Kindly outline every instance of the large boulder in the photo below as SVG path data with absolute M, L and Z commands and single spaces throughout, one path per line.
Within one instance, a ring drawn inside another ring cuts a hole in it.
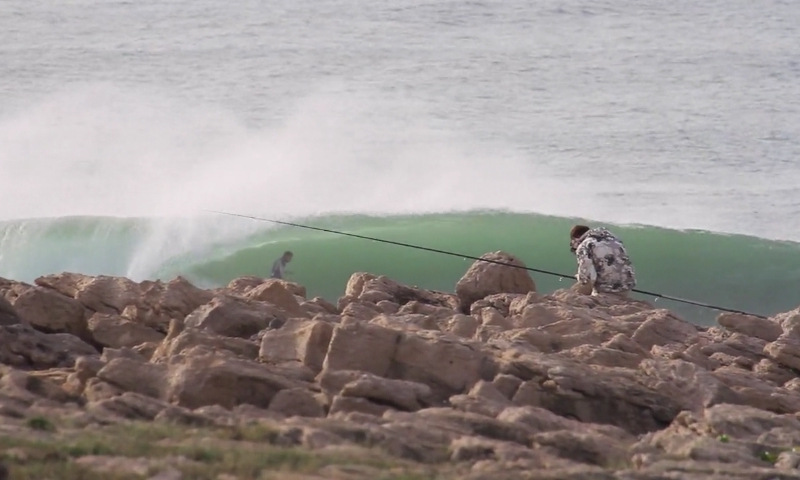
M 682 409 L 684 403 L 671 392 L 664 394 L 642 383 L 634 371 L 626 369 L 584 365 L 565 358 L 540 353 L 524 352 L 511 348 L 503 352 L 500 361 L 500 372 L 525 380 L 516 391 L 512 400 L 517 405 L 527 405 L 545 408 L 559 415 L 577 419 L 582 422 L 612 424 L 635 435 L 665 428 Z
M 399 341 L 403 334 L 398 331 L 376 325 L 360 323 L 347 324 L 334 327 L 327 354 L 323 364 L 323 370 L 352 370 L 368 372 L 380 376 L 386 376 L 392 364 L 392 360 Z
M 306 386 L 301 382 L 290 379 L 274 372 L 264 365 L 232 356 L 211 353 L 202 355 L 190 355 L 172 362 L 166 400 L 191 409 L 213 405 L 217 405 L 229 409 L 242 404 L 247 404 L 266 409 L 278 392 L 285 389 L 296 388 Z
M 536 284 L 525 269 L 525 265 L 521 260 L 510 254 L 500 251 L 483 254 L 481 260 L 475 261 L 465 274 L 456 284 L 456 293 L 463 313 L 470 313 L 470 306 L 475 302 L 488 296 L 502 293 L 515 294 L 525 294 L 536 291 Z M 498 262 L 504 264 L 493 263 Z
M 161 398 L 165 396 L 167 381 L 167 365 L 147 363 L 143 361 L 126 358 L 117 358 L 112 360 L 98 372 L 97 378 L 124 391 L 128 391 L 155 398 Z
M 20 283 L 13 293 L 8 293 L 15 310 L 25 321 L 38 330 L 48 333 L 70 333 L 88 341 L 87 328 L 87 319 L 84 306 L 79 302 L 52 290 L 34 286 L 23 286 Z

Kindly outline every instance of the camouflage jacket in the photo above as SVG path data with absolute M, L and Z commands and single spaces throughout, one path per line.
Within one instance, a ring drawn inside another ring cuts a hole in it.
M 578 241 L 578 245 L 575 252 L 578 260 L 578 271 L 576 277 L 580 284 L 593 284 L 594 290 L 601 293 L 612 293 L 632 290 L 636 284 L 635 274 L 631 262 L 621 241 L 604 228 L 597 228 L 587 231 Z

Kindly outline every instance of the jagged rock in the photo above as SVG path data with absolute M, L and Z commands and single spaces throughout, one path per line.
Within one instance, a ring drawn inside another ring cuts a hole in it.
M 166 377 L 167 369 L 166 365 L 148 363 L 127 358 L 114 358 L 97 373 L 97 378 L 124 391 L 134 392 L 154 398 L 162 398 L 165 394 L 167 384 Z
M 441 330 L 447 333 L 450 333 L 462 338 L 472 338 L 475 334 L 479 325 L 479 321 L 473 316 L 461 314 L 456 314 L 441 322 Z
M 590 345 L 582 345 L 565 351 L 560 352 L 560 354 L 586 364 L 601 365 L 601 366 L 627 368 L 635 368 L 641 363 L 644 358 L 643 356 L 600 346 Z
M 482 261 L 475 261 L 465 274 L 456 284 L 456 294 L 458 298 L 462 313 L 469 313 L 472 304 L 491 295 L 500 294 L 525 294 L 536 291 L 535 283 L 526 270 L 523 262 L 510 254 L 500 251 L 483 254 L 480 259 L 512 265 L 515 267 Z
M 322 311 L 318 313 L 327 313 L 332 315 L 336 315 L 340 313 L 336 305 L 334 305 L 321 297 L 315 297 L 312 299 L 302 303 L 300 307 L 305 307 L 307 308 L 314 307 Z
M 384 301 L 389 301 L 401 306 L 413 301 L 429 305 L 444 307 L 454 310 L 458 309 L 458 300 L 454 295 L 441 292 L 425 290 L 400 284 L 384 276 L 377 276 L 367 273 L 359 272 L 353 274 L 348 281 L 344 296 L 339 299 L 339 310 L 343 310 L 350 303 L 357 301 L 374 304 Z
M 266 366 L 232 356 L 212 354 L 194 355 L 181 358 L 170 364 L 169 384 L 164 400 L 192 409 L 210 405 L 218 405 L 229 409 L 241 404 L 246 403 L 266 409 L 275 395 L 281 390 L 303 386 L 303 383 L 274 373 Z
M 497 417 L 509 404 L 508 400 L 501 402 L 496 401 L 470 394 L 469 395 L 461 394 L 452 396 L 448 400 L 450 407 L 464 412 L 473 413 L 493 418 Z
M 713 372 L 713 376 L 720 380 L 737 393 L 739 399 L 739 403 L 756 407 L 778 413 L 792 413 L 800 411 L 800 397 L 795 393 L 776 386 L 761 379 L 753 372 L 734 367 L 721 367 Z
M 456 337 L 436 332 L 423 331 L 402 336 L 396 346 L 391 362 L 390 377 L 414 381 L 428 385 L 432 390 L 435 397 L 443 400 L 453 395 L 467 391 L 481 379 L 492 379 L 496 373 L 490 359 L 476 346 Z
M 212 293 L 195 287 L 183 277 L 179 277 L 167 283 L 146 281 L 139 284 L 124 277 L 100 276 L 95 277 L 71 273 L 64 273 L 37 278 L 35 282 L 38 286 L 54 290 L 78 301 L 90 310 L 101 313 L 121 314 L 130 320 L 164 332 L 172 318 L 183 318 L 198 307 L 208 302 L 213 297 Z
M 718 323 L 729 330 L 740 333 L 747 336 L 759 338 L 768 342 L 775 341 L 783 332 L 780 324 L 772 320 L 753 316 L 735 313 L 722 313 L 717 318 Z
M 370 374 L 363 373 L 358 377 L 344 385 L 341 391 L 341 396 L 363 398 L 372 402 L 390 406 L 397 409 L 407 411 L 417 411 L 430 401 L 431 391 L 427 385 L 408 381 L 387 379 Z
M 19 315 L 16 311 L 11 303 L 0 294 L 0 326 L 16 325 L 17 324 L 24 323 L 24 321 Z
M 278 279 L 269 279 L 248 291 L 245 296 L 250 299 L 270 303 L 292 316 L 302 316 L 303 312 L 293 293 L 284 284 L 289 283 Z
M 397 310 L 388 314 L 396 313 L 401 316 L 414 314 L 424 316 L 436 322 L 448 319 L 458 312 L 451 308 L 423 303 L 415 300 L 412 300 L 404 305 L 400 306 L 392 302 L 387 302 L 393 306 L 397 306 Z M 382 306 L 379 302 L 378 307 Z
M 497 310 L 492 307 L 487 307 L 480 310 L 479 314 L 481 319 L 482 325 L 487 326 L 499 326 L 502 331 L 509 330 L 512 326 L 511 320 L 505 317 Z
M 227 351 L 248 359 L 257 359 L 259 350 L 258 345 L 251 341 L 239 338 L 219 336 L 208 331 L 195 328 L 183 328 L 181 320 L 173 320 L 173 324 L 180 323 L 180 327 L 171 328 L 167 336 L 152 355 L 151 361 L 156 362 L 178 355 L 185 351 L 198 346 L 204 346 L 216 351 Z
M 512 316 L 511 320 L 514 328 L 536 328 L 546 326 L 563 320 L 562 314 L 557 306 L 550 305 L 542 303 L 527 304 L 519 314 Z
M 265 362 L 277 363 L 289 361 L 298 361 L 309 368 L 316 374 L 321 370 L 326 356 L 333 332 L 334 327 L 329 323 L 321 321 L 306 321 L 298 319 L 291 319 L 280 329 L 266 332 L 262 338 L 259 356 Z
M 778 339 L 764 347 L 764 352 L 777 363 L 796 370 L 800 370 L 800 335 L 786 334 L 782 334 Z
M 325 412 L 322 406 L 312 394 L 307 389 L 301 388 L 292 388 L 279 391 L 273 398 L 268 407 L 268 411 L 287 416 L 316 417 L 321 417 L 325 416 Z
M 86 383 L 83 394 L 87 401 L 91 402 L 95 402 L 115 397 L 124 393 L 124 390 L 118 387 L 94 377 L 89 379 Z
M 231 337 L 247 338 L 268 327 L 272 320 L 286 321 L 286 314 L 277 308 L 266 303 L 227 296 L 215 298 L 207 304 L 200 307 L 185 318 L 185 326 L 207 330 L 216 334 Z
M 672 398 L 680 405 L 682 410 L 701 411 L 707 407 L 722 403 L 740 403 L 741 399 L 736 393 L 709 372 L 693 364 L 680 360 L 672 360 L 668 361 L 649 359 L 641 362 L 639 369 L 645 374 L 640 378 L 644 384 L 668 398 Z
M 126 392 L 118 396 L 90 403 L 87 408 L 91 410 L 95 410 L 100 409 L 117 416 L 129 419 L 135 419 L 154 420 L 156 416 L 171 405 L 152 397 L 133 392 Z
M 323 370 L 352 370 L 368 372 L 380 376 L 385 376 L 389 370 L 399 341 L 402 336 L 401 332 L 376 325 L 356 323 L 349 325 L 339 325 L 334 327 L 328 351 L 323 364 Z
M 584 422 L 612 424 L 636 434 L 660 429 L 668 425 L 681 409 L 679 400 L 663 395 L 640 383 L 633 372 L 622 369 L 612 369 L 605 367 L 581 365 L 567 359 L 558 359 L 541 354 L 515 352 L 511 350 L 504 352 L 500 367 L 501 372 L 529 380 L 521 385 L 513 400 L 515 404 L 539 406 L 563 416 L 570 416 Z
M 338 395 L 333 398 L 329 413 L 331 415 L 353 412 L 357 412 L 377 416 L 381 416 L 385 412 L 391 408 L 389 405 L 374 403 L 364 398 L 358 397 L 346 397 Z
M 63 386 L 64 390 L 73 395 L 79 395 L 83 394 L 87 381 L 96 376 L 99 371 L 105 366 L 104 362 L 95 357 L 82 356 L 76 359 L 74 367 L 74 372 L 68 376 Z
M 499 463 L 506 461 L 517 461 L 524 459 L 539 462 L 542 455 L 540 451 L 526 448 L 516 444 L 488 439 L 480 437 L 468 436 L 462 436 L 453 440 L 450 446 L 451 455 L 450 459 L 455 462 L 474 462 L 484 460 L 490 460 L 492 464 Z
M 798 377 L 798 376 L 795 372 L 788 368 L 784 367 L 769 359 L 763 359 L 753 366 L 753 371 L 763 380 L 771 382 L 777 385 L 782 385 Z
M 522 383 L 520 379 L 512 375 L 498 374 L 492 381 L 492 383 L 497 390 L 506 398 L 510 400 L 512 399 Z
M 594 432 L 579 433 L 568 430 L 559 430 L 536 434 L 533 438 L 534 445 L 545 452 L 573 461 L 606 467 L 615 467 L 628 461 L 630 456 L 625 447 L 614 439 L 600 433 Z
M 754 440 L 760 435 L 777 428 L 784 428 L 800 432 L 800 419 L 790 415 L 779 415 L 750 406 L 722 404 L 706 409 L 701 420 L 705 426 L 704 430 L 708 431 L 710 435 L 715 437 L 724 434 L 734 439 L 743 440 Z
M 20 368 L 44 369 L 59 367 L 71 367 L 77 358 L 83 355 L 96 355 L 97 351 L 91 346 L 73 335 L 64 333 L 48 334 L 40 332 L 25 324 L 15 324 L 17 325 L 0 326 L 0 363 Z
M 266 279 L 261 277 L 253 276 L 242 276 L 231 280 L 225 288 L 218 292 L 219 294 L 226 293 L 242 296 L 244 296 L 251 290 L 264 282 Z
M 39 399 L 47 399 L 59 404 L 68 402 L 79 403 L 79 398 L 70 394 L 55 383 L 45 378 L 39 377 L 28 372 L 12 369 L 7 369 L 2 374 L 2 378 L 0 378 L 0 393 L 3 397 L 10 398 L 22 402 L 27 405 L 31 405 Z
M 512 442 L 526 445 L 530 443 L 531 436 L 529 431 L 523 427 L 484 416 L 472 413 L 455 411 L 448 408 L 427 408 L 416 413 L 425 424 L 434 427 L 441 427 L 453 429 L 460 431 L 464 434 L 477 435 L 498 440 Z
M 672 343 L 686 345 L 698 334 L 697 327 L 677 317 L 667 310 L 654 310 L 651 315 L 648 316 L 647 320 L 638 327 L 631 338 L 648 350 L 655 345 L 664 345 Z
M 742 357 L 750 360 L 755 364 L 768 355 L 764 351 L 768 343 L 760 339 L 743 335 L 738 332 L 705 345 L 699 349 L 702 354 L 710 356 L 717 352 L 725 353 L 735 358 Z
M 94 342 L 105 347 L 117 348 L 126 347 L 133 347 L 148 342 L 159 342 L 164 338 L 164 334 L 137 323 L 129 321 L 115 314 L 108 314 L 96 313 L 88 320 L 88 329 Z
M 415 331 L 428 330 L 439 331 L 439 326 L 434 318 L 424 315 L 419 314 L 389 315 L 381 314 L 369 321 L 369 323 L 374 324 L 401 331 Z
M 107 347 L 103 349 L 103 352 L 99 360 L 107 364 L 115 359 L 122 358 L 139 362 L 144 362 L 147 360 L 136 351 L 131 348 L 123 347 L 118 349 Z

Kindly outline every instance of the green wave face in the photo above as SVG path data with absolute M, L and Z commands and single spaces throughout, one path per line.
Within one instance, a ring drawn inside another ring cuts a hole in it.
M 217 230 L 242 228 L 243 234 L 215 242 L 207 227 L 193 243 L 183 239 L 186 245 L 147 263 L 149 270 L 132 275 L 132 264 L 142 265 L 143 243 L 152 251 L 154 227 L 151 220 L 89 219 L 61 219 L 22 228 L 18 222 L 0 225 L 0 275 L 27 281 L 39 275 L 67 270 L 93 274 L 126 275 L 136 279 L 153 278 L 169 279 L 180 274 L 205 287 L 221 286 L 242 275 L 268 276 L 272 262 L 286 250 L 294 251 L 294 260 L 289 265 L 290 279 L 305 285 L 310 296 L 320 296 L 333 301 L 343 294 L 345 284 L 352 273 L 360 271 L 386 275 L 398 281 L 424 288 L 450 291 L 472 262 L 463 258 L 295 227 L 279 227 L 246 219 L 231 220 Z M 622 238 L 635 266 L 638 289 L 761 314 L 773 314 L 795 308 L 799 302 L 796 288 L 800 283 L 800 244 L 696 231 L 680 231 L 649 227 L 605 225 Z M 477 212 L 397 217 L 340 216 L 295 220 L 314 226 L 452 252 L 475 257 L 490 251 L 502 250 L 520 257 L 528 267 L 562 273 L 564 278 L 531 272 L 540 293 L 571 286 L 576 266 L 574 256 L 569 252 L 568 235 L 571 225 L 582 220 L 526 214 Z M 674 310 L 697 324 L 711 324 L 719 312 L 640 294 L 634 296 Z M 174 242 L 170 235 L 162 235 L 163 242 Z

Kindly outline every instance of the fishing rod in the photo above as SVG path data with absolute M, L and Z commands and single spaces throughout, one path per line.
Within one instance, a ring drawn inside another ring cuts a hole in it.
M 570 278 L 572 275 L 566 275 L 556 272 L 488 259 L 407 243 L 344 232 L 318 227 L 248 215 L 212 210 L 205 210 L 206 212 L 229 216 L 242 218 L 317 231 L 388 244 L 435 253 L 510 267 L 563 278 Z M 649 291 L 637 289 L 631 291 L 638 293 L 672 301 L 730 313 L 736 313 L 766 319 L 766 316 L 695 301 Z

